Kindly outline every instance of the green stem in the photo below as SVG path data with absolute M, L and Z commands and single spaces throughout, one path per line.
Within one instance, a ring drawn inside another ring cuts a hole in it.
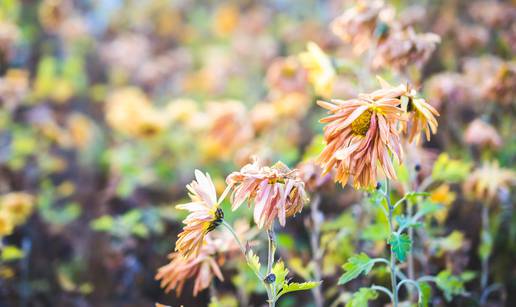
M 273 265 L 274 261 L 275 245 L 274 241 L 275 241 L 273 226 L 274 228 L 273 224 L 269 230 L 267 230 L 268 240 L 268 255 L 267 268 L 267 272 L 266 276 L 269 276 L 272 272 Z M 275 297 L 276 290 L 274 284 L 275 283 L 266 283 L 268 290 L 268 299 L 269 305 L 270 307 L 274 307 L 276 298 Z
M 396 265 L 396 261 L 395 256 L 393 251 L 391 250 L 390 260 L 391 280 L 391 285 L 393 296 L 392 295 L 393 301 L 393 307 L 398 307 L 398 295 L 396 271 L 397 271 Z M 394 234 L 393 215 L 394 207 L 392 206 L 391 199 L 390 182 L 388 178 L 386 181 L 386 198 L 388 206 L 388 221 L 391 235 Z
M 481 214 L 482 227 L 481 231 L 481 235 L 482 241 L 485 241 L 488 236 L 489 228 L 489 204 L 483 204 Z M 483 255 L 481 262 L 481 290 L 482 292 L 486 289 L 488 284 L 489 270 L 489 255 Z M 484 246 L 487 243 L 483 242 Z

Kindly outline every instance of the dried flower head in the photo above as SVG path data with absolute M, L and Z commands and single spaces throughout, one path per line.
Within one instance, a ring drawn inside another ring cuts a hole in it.
M 299 58 L 302 64 L 308 73 L 308 79 L 314 88 L 316 94 L 324 97 L 328 97 L 332 94 L 334 82 L 336 77 L 336 73 L 330 58 L 326 54 L 315 42 L 309 42 L 307 45 L 307 51 L 300 54 Z
M 381 17 L 381 12 L 386 9 L 385 5 L 383 1 L 359 1 L 357 5 L 347 10 L 340 16 L 335 19 L 331 24 L 331 28 L 334 34 L 336 35 L 345 42 L 353 45 L 354 52 L 361 53 L 367 49 L 370 45 Z
M 497 199 L 499 191 L 504 190 L 508 190 L 510 186 L 516 185 L 516 172 L 506 169 L 500 167 L 497 161 L 487 162 L 486 160 L 481 167 L 476 169 L 471 175 L 469 175 L 463 185 L 463 189 L 466 195 L 479 201 L 493 201 Z
M 231 197 L 232 209 L 235 210 L 242 205 L 244 201 L 248 200 L 249 204 L 254 203 L 254 220 L 259 228 L 270 228 L 276 216 L 283 227 L 287 218 L 301 211 L 308 199 L 305 191 L 304 184 L 297 175 L 297 170 L 291 170 L 281 162 L 277 162 L 274 166 L 270 167 L 260 165 L 256 158 L 254 162 L 245 166 L 238 172 L 233 172 L 226 178 L 227 184 L 234 187 Z
M 401 120 L 402 110 L 398 107 L 400 100 L 394 95 L 388 96 L 378 91 L 371 94 L 360 94 L 358 98 L 344 101 L 335 99 L 330 102 L 318 101 L 319 105 L 329 111 L 331 115 L 319 121 L 326 124 L 324 128 L 324 138 L 327 145 L 316 161 L 323 167 L 325 173 L 336 168 L 335 180 L 343 185 L 347 184 L 349 177 L 353 175 L 353 184 L 355 188 L 370 188 L 376 185 L 378 174 L 378 167 L 382 169 L 386 176 L 392 179 L 396 178 L 392 163 L 391 156 L 399 162 L 403 156 L 397 127 L 397 123 Z
M 419 67 L 422 67 L 428 60 L 440 41 L 440 37 L 433 33 L 416 34 L 414 30 L 410 28 L 395 31 L 389 34 L 387 38 L 379 45 L 372 64 L 374 69 L 387 66 L 401 71 L 406 69 L 409 65 L 414 64 Z
M 165 288 L 165 292 L 169 292 L 174 289 L 177 296 L 181 295 L 184 286 L 187 279 L 195 277 L 193 292 L 194 297 L 201 291 L 208 288 L 214 276 L 223 281 L 224 279 L 218 263 L 214 258 L 216 247 L 214 242 L 209 242 L 202 247 L 198 254 L 192 257 L 188 258 L 183 257 L 180 253 L 174 252 L 169 254 L 170 263 L 160 268 L 155 276 L 156 280 L 161 280 L 161 287 Z
M 333 186 L 333 172 L 328 173 L 324 173 L 322 168 L 312 160 L 308 160 L 301 163 L 296 167 L 299 169 L 300 176 L 305 184 L 307 190 L 311 192 L 315 192 Z
M 516 9 L 513 4 L 496 1 L 476 1 L 471 4 L 469 8 L 469 12 L 473 18 L 486 25 L 490 27 L 505 27 L 515 20 L 516 16 Z
M 185 257 L 195 256 L 198 255 L 201 248 L 205 241 L 205 237 L 209 232 L 213 230 L 222 222 L 224 215 L 217 199 L 215 187 L 209 174 L 204 174 L 198 170 L 195 170 L 195 179 L 187 187 L 192 202 L 176 206 L 176 208 L 189 211 L 190 213 L 183 222 L 185 225 L 182 232 L 178 236 L 175 249 L 177 251 Z
M 296 57 L 277 58 L 269 67 L 267 71 L 267 83 L 272 90 L 283 92 L 304 91 L 308 83 L 307 72 Z
M 493 126 L 492 126 L 480 119 L 476 119 L 469 124 L 464 133 L 464 139 L 467 144 L 480 146 L 484 148 L 489 148 L 498 149 L 502 146 L 503 142 L 501 137 Z

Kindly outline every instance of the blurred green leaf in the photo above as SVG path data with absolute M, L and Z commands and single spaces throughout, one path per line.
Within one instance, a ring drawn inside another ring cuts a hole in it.
M 360 253 L 359 255 L 355 255 L 349 258 L 347 262 L 342 266 L 345 272 L 340 278 L 338 282 L 339 285 L 343 285 L 356 278 L 362 274 L 366 275 L 370 272 L 374 265 L 374 263 L 368 255 L 364 253 Z
M 346 303 L 346 307 L 365 307 L 369 306 L 368 302 L 377 298 L 379 296 L 378 295 L 377 291 L 370 288 L 362 287 L 358 291 L 354 293 L 350 300 Z
M 24 257 L 24 253 L 23 250 L 22 250 L 17 247 L 13 245 L 6 245 L 1 248 L 1 259 L 6 262 L 20 259 Z
M 391 250 L 399 261 L 405 261 L 407 256 L 407 253 L 410 251 L 412 243 L 408 235 L 406 234 L 402 234 L 400 235 L 396 234 L 392 234 L 388 242 L 391 246 Z

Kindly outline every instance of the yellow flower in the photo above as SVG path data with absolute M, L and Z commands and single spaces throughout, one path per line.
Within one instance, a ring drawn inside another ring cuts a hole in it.
M 463 188 L 466 195 L 479 201 L 488 202 L 495 200 L 500 190 L 508 190 L 510 186 L 516 185 L 516 172 L 506 169 L 500 167 L 497 161 L 493 161 L 491 162 L 486 162 L 479 168 L 469 175 L 464 183 Z
M 34 198 L 32 195 L 22 192 L 13 192 L 2 196 L 1 200 L 0 207 L 3 212 L 8 215 L 14 227 L 15 226 L 24 223 L 27 218 L 32 211 L 34 206 Z
M 71 140 L 76 147 L 80 149 L 84 149 L 90 142 L 92 140 L 93 126 L 90 120 L 85 116 L 77 113 L 70 116 L 68 120 L 68 128 Z
M 434 202 L 442 205 L 447 208 L 444 210 L 438 210 L 434 215 L 439 223 L 443 223 L 446 219 L 448 215 L 450 205 L 455 201 L 456 197 L 456 193 L 450 191 L 450 186 L 447 184 L 442 184 L 430 193 L 430 200 Z
M 218 7 L 214 15 L 213 27 L 216 34 L 220 36 L 225 37 L 231 34 L 236 28 L 238 24 L 240 16 L 239 15 L 239 9 L 233 5 L 223 5 Z
M 11 234 L 14 227 L 11 220 L 10 216 L 4 211 L 0 211 L 0 236 L 4 236 L 9 235 Z
M 326 98 L 331 96 L 336 77 L 336 73 L 331 61 L 331 60 L 317 44 L 313 42 L 309 42 L 307 45 L 307 51 L 300 54 L 299 57 L 302 64 L 308 72 L 308 77 L 309 81 L 313 86 L 316 94 Z

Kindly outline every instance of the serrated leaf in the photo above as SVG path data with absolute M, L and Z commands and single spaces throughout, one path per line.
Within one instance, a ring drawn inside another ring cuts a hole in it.
M 459 295 L 465 293 L 464 284 L 463 280 L 457 276 L 452 275 L 451 271 L 447 270 L 440 272 L 436 277 L 436 284 L 443 292 L 446 299 L 449 303 L 454 295 Z
M 399 234 L 392 234 L 388 242 L 391 246 L 391 250 L 399 261 L 405 261 L 407 256 L 407 253 L 410 251 L 412 243 L 408 235 L 406 234 L 397 235 Z
M 359 291 L 354 293 L 350 300 L 346 303 L 346 307 L 367 307 L 368 305 L 368 301 L 376 299 L 378 295 L 377 291 L 370 288 L 366 288 L 364 287 L 359 289 Z
M 432 293 L 432 289 L 430 285 L 426 282 L 418 282 L 419 288 L 420 290 L 418 304 L 419 307 L 428 307 L 431 297 Z
M 251 250 L 249 250 L 247 258 L 248 264 L 249 266 L 254 272 L 257 276 L 260 276 L 260 270 L 261 266 L 259 257 Z
M 364 253 L 360 253 L 359 255 L 355 255 L 349 258 L 347 262 L 342 266 L 345 272 L 340 278 L 338 282 L 339 285 L 343 285 L 356 278 L 362 274 L 366 275 L 370 272 L 374 265 L 374 263 L 368 255 Z
M 272 272 L 275 276 L 275 281 L 276 289 L 278 289 L 277 293 L 284 285 L 286 277 L 289 271 L 290 270 L 286 269 L 283 261 L 279 261 L 277 262 L 276 262 L 272 270 Z
M 312 281 L 308 282 L 298 283 L 293 282 L 288 284 L 284 284 L 283 288 L 282 289 L 278 294 L 277 298 L 287 293 L 292 292 L 298 291 L 309 290 L 314 288 L 318 286 L 323 282 L 320 281 L 316 282 Z
M 421 225 L 421 223 L 416 221 L 412 218 L 408 218 L 407 216 L 403 215 L 401 216 L 397 216 L 396 219 L 398 223 L 398 227 L 401 229 L 405 229 L 411 227 L 420 227 Z

